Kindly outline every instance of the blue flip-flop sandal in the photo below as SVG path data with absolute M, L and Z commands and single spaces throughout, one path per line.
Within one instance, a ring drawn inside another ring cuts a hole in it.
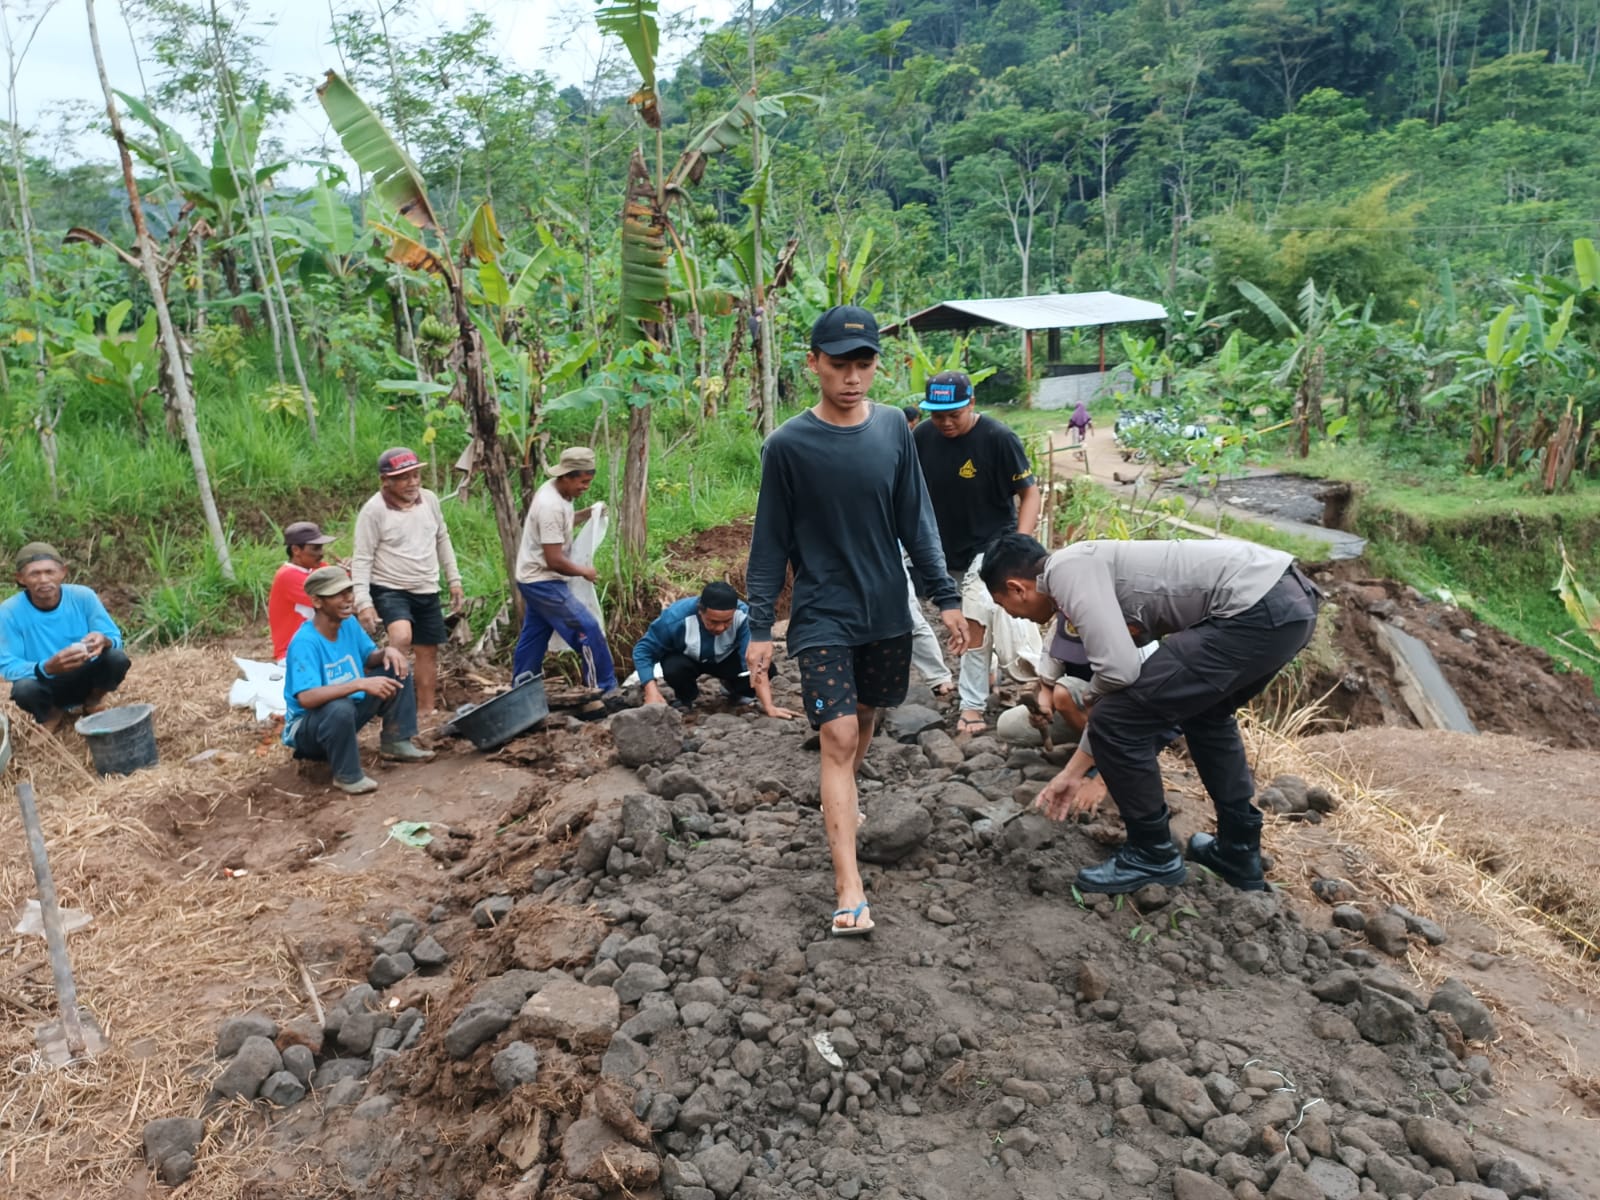
M 869 901 L 865 900 L 853 908 L 843 908 L 835 910 L 830 921 L 830 935 L 834 937 L 862 937 L 870 935 L 875 928 L 875 924 L 870 924 L 864 927 L 854 925 L 846 927 L 837 925 L 836 920 L 840 915 L 850 915 L 854 921 L 859 921 L 863 911 L 869 908 Z

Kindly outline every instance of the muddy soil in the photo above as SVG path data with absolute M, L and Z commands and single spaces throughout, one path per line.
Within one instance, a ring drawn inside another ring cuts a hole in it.
M 1570 926 L 1576 938 L 1600 948 L 1600 900 L 1596 899 L 1594 881 L 1600 874 L 1600 776 L 1594 750 L 1558 749 L 1521 738 L 1391 728 L 1370 728 L 1307 738 L 1302 748 L 1331 769 L 1392 793 L 1392 804 L 1414 822 L 1438 825 L 1438 836 L 1460 854 L 1531 903 Z
M 1322 653 L 1312 665 L 1306 691 L 1320 697 L 1333 721 L 1346 725 L 1416 728 L 1418 723 L 1402 701 L 1391 660 L 1377 638 L 1377 624 L 1383 621 L 1424 641 L 1480 731 L 1509 734 L 1561 748 L 1590 749 L 1600 746 L 1600 702 L 1591 681 L 1583 674 L 1560 672 L 1548 653 L 1522 643 L 1454 606 L 1430 599 L 1406 584 L 1367 577 L 1356 563 L 1314 569 L 1314 576 L 1328 593 L 1331 604 L 1324 607 L 1322 624 L 1331 634 L 1331 653 Z
M 371 1001 L 378 1010 L 419 1006 L 427 1015 L 419 1042 L 370 1070 L 353 1113 L 313 1096 L 274 1118 L 275 1161 L 334 1193 L 430 1197 L 838 1197 L 1119 1197 L 1401 1195 L 1449 1200 L 1511 1194 L 1490 1185 L 1538 1172 L 1545 1197 L 1577 1196 L 1600 1167 L 1581 1120 L 1527 1120 L 1508 1112 L 1496 1076 L 1515 1064 L 1425 1011 L 1430 993 L 1394 954 L 1433 955 L 1419 934 L 1387 950 L 1278 894 L 1238 894 L 1207 875 L 1121 901 L 1074 894 L 1070 878 L 1118 839 L 1114 822 L 1056 828 L 1018 807 L 1054 768 L 1036 751 L 930 733 L 918 743 L 878 739 L 864 769 L 862 843 L 876 932 L 869 941 L 826 937 L 832 895 L 816 802 L 816 758 L 795 724 L 727 713 L 696 716 L 684 729 L 663 709 L 671 737 L 653 739 L 655 763 L 560 785 L 489 836 L 388 923 L 413 921 L 450 951 L 451 968 L 402 981 Z M 1168 756 L 1180 834 L 1206 823 L 1196 781 L 1180 755 Z M 495 1057 L 516 1041 L 536 1048 L 538 1080 L 502 1092 Z M 457 1037 L 481 1005 L 505 990 L 506 1025 L 463 1055 Z M 484 928 L 475 905 L 504 896 L 494 927 Z M 263 1196 L 310 1195 L 282 1176 Z
M 1326 506 L 1323 496 L 1330 486 L 1330 481 L 1278 474 L 1260 474 L 1222 481 L 1216 489 L 1215 499 L 1250 511 L 1316 525 L 1323 525 Z
M 1348 875 L 1361 924 L 1384 916 L 1389 897 L 1341 821 L 1272 824 L 1284 894 L 1242 897 L 1208 877 L 1122 902 L 1074 894 L 1071 875 L 1121 838 L 1114 819 L 1059 829 L 1019 810 L 1055 767 L 1037 751 L 948 737 L 955 711 L 918 686 L 909 700 L 937 711 L 920 740 L 878 739 L 863 775 L 865 872 L 878 930 L 867 942 L 826 937 L 832 894 L 816 794 L 817 759 L 800 726 L 710 707 L 658 738 L 637 771 L 616 763 L 626 732 L 564 719 L 490 757 L 447 743 L 437 763 L 384 771 L 377 796 L 348 798 L 270 753 L 238 786 L 131 787 L 103 818 L 150 831 L 122 850 L 141 876 L 140 904 L 160 904 L 160 879 L 263 895 L 224 936 L 295 946 L 337 1028 L 341 997 L 387 1029 L 413 1011 L 407 1048 L 318 1052 L 345 1062 L 296 1104 L 219 1107 L 206 1093 L 228 1065 L 203 1053 L 157 1091 L 130 1060 L 113 1133 L 79 1135 L 103 1185 L 32 1187 L 27 1115 L 0 1100 L 0 1155 L 24 1200 L 158 1194 L 140 1162 L 139 1129 L 153 1117 L 203 1115 L 211 1131 L 185 1191 L 273 1200 L 362 1195 L 489 1200 L 636 1195 L 691 1200 L 767 1197 L 1272 1197 L 1376 1195 L 1495 1200 L 1538 1176 L 1545 1200 L 1589 1195 L 1600 1170 L 1593 996 L 1517 960 L 1477 923 L 1441 910 L 1442 946 L 1425 924 L 1366 937 L 1305 890 L 1310 881 Z M 1600 745 L 1595 706 L 1526 647 L 1393 584 L 1328 573 L 1337 664 L 1322 668 L 1353 720 L 1403 726 L 1372 622 L 1397 619 L 1430 643 L 1479 724 L 1559 746 Z M 299 980 L 263 970 L 186 989 L 171 1018 L 206 1030 L 253 1007 L 281 1023 L 306 1011 Z M 1475 782 L 1488 790 L 1472 818 L 1486 830 L 1526 824 L 1519 781 L 1543 760 L 1507 748 L 1500 776 L 1437 771 L 1395 784 L 1447 809 Z M 1474 1043 L 1424 1009 L 1448 976 L 1485 996 L 1498 1041 Z M 372 989 L 378 941 L 408 927 L 442 947 L 446 959 Z M 1206 827 L 1209 807 L 1184 757 L 1165 760 L 1178 834 Z M 10 951 L 29 974 L 0 978 L 28 1006 L 49 1003 L 41 948 L 18 940 Z M 537 1078 L 504 1088 L 495 1060 L 517 1041 L 538 1057 Z M 458 1054 L 472 1005 L 504 1006 L 505 1022 Z M 436 844 L 414 850 L 387 837 L 394 819 L 435 821 Z M 205 743 L 248 755 L 255 735 L 214 719 Z M 62 868 L 116 879 L 93 843 Z M 115 1008 L 117 979 L 104 967 L 89 985 Z M 790 665 L 776 684 L 780 704 L 797 694 Z M 1573 789 L 1593 752 L 1570 755 Z M 102 930 L 120 916 L 103 893 Z

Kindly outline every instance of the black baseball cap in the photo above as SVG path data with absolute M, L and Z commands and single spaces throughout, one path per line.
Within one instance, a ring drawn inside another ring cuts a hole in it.
M 835 356 L 844 356 L 862 350 L 880 353 L 878 324 L 872 313 L 858 306 L 842 305 L 827 310 L 814 323 L 811 335 L 811 348 L 824 354 Z
M 969 376 L 959 371 L 945 371 L 934 375 L 927 381 L 925 398 L 919 407 L 928 412 L 951 411 L 966 407 L 973 399 L 973 386 Z

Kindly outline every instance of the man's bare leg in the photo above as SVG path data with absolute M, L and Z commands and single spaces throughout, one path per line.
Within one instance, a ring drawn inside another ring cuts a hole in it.
M 858 731 L 852 769 L 852 776 L 857 775 L 870 747 L 874 735 L 877 712 L 876 708 L 857 704 L 856 721 Z
M 436 654 L 427 679 L 426 706 L 425 701 L 422 657 L 424 650 L 434 650 L 432 647 L 412 647 L 413 627 L 409 620 L 398 620 L 385 625 L 388 644 L 410 659 L 415 651 L 413 670 L 419 715 L 432 712 L 432 701 L 436 678 Z
M 876 717 L 873 709 L 858 709 L 857 715 L 839 717 L 824 723 L 819 731 L 821 756 L 820 789 L 824 826 L 834 870 L 837 909 L 854 909 L 866 899 L 856 857 L 856 837 L 859 824 L 855 771 L 871 738 L 862 738 L 863 716 L 868 730 Z M 872 923 L 866 909 L 857 919 L 845 914 L 836 919 L 839 928 L 870 927 Z
M 438 668 L 438 647 L 433 645 L 417 645 L 413 647 L 414 653 L 418 714 L 429 715 L 434 714 L 437 692 Z

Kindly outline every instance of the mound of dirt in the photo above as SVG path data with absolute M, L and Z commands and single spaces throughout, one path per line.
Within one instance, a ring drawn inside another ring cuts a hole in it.
M 416 1046 L 372 1068 L 353 1114 L 304 1099 L 274 1126 L 298 1163 L 361 1194 L 492 1200 L 661 1194 L 670 1200 L 764 1197 L 1070 1197 L 1420 1195 L 1492 1197 L 1536 1178 L 1546 1200 L 1572 1196 L 1561 1161 L 1508 1155 L 1491 1128 L 1492 1066 L 1472 1037 L 1493 1037 L 1494 1017 L 1459 983 L 1432 998 L 1391 956 L 1422 952 L 1433 927 L 1375 915 L 1369 936 L 1307 920 L 1283 895 L 1236 893 L 1208 875 L 1120 900 L 1075 894 L 1073 872 L 1102 856 L 1115 831 L 1054 826 L 1019 806 L 1055 768 L 1037 751 L 929 731 L 918 745 L 878 739 L 865 765 L 863 844 L 881 864 L 865 868 L 877 931 L 869 942 L 824 936 L 833 896 L 817 804 L 817 762 L 794 723 L 719 713 L 690 724 L 679 752 L 637 772 L 636 790 L 605 804 L 574 783 L 526 814 L 516 853 L 480 851 L 457 864 L 425 931 L 449 951 L 455 973 L 376 997 L 378 1011 L 425 1007 L 426 1024 Z M 1174 800 L 1196 783 L 1174 758 Z
M 1352 566 L 1317 569 L 1315 576 L 1332 603 L 1324 608 L 1323 623 L 1331 632 L 1332 662 L 1316 662 L 1306 690 L 1314 697 L 1327 693 L 1323 702 L 1334 720 L 1350 726 L 1418 727 L 1418 720 L 1403 702 L 1390 655 L 1379 639 L 1377 625 L 1383 622 L 1424 641 L 1480 731 L 1509 734 L 1563 748 L 1580 749 L 1600 746 L 1600 703 L 1587 676 L 1559 671 L 1548 653 L 1522 643 L 1454 606 L 1430 600 L 1415 589 L 1391 580 L 1366 578 Z
M 1600 945 L 1600 896 L 1594 883 L 1600 875 L 1600 784 L 1596 780 L 1597 761 L 1593 750 L 1558 750 L 1516 737 L 1376 728 L 1315 736 L 1302 742 L 1302 748 L 1332 769 L 1393 793 L 1395 807 L 1420 824 L 1439 823 L 1438 836 L 1452 849 L 1593 944 Z

